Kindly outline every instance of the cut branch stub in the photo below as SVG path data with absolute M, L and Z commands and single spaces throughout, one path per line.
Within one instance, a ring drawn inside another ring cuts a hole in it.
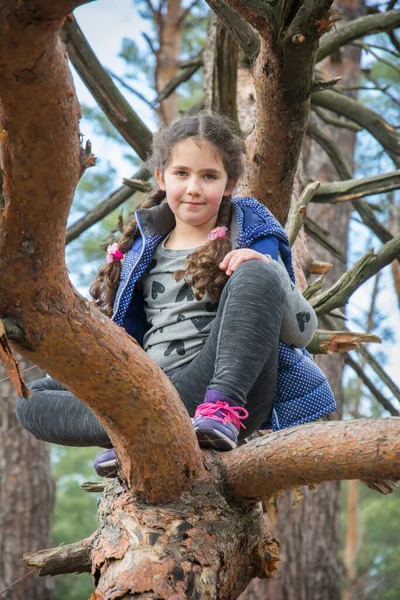
M 360 343 L 381 343 L 381 340 L 378 336 L 370 334 L 346 331 L 328 331 L 318 330 L 314 336 L 311 342 L 307 347 L 307 350 L 312 354 L 329 354 L 335 352 L 343 353 L 352 350 L 357 350 Z

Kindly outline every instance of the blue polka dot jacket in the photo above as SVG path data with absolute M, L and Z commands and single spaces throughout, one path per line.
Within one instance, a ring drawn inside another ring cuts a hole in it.
M 277 430 L 317 420 L 335 410 L 336 406 L 333 394 L 325 376 L 306 350 L 293 347 L 280 342 L 279 350 L 277 389 L 270 420 L 263 426 Z M 124 257 L 120 281 L 115 300 L 112 319 L 121 326 L 142 345 L 144 335 L 148 328 L 144 310 L 143 297 L 140 291 L 135 288 L 135 284 L 149 265 L 155 248 L 160 242 L 175 226 L 175 218 L 167 203 L 148 209 L 140 209 L 136 212 L 139 234 L 131 248 Z M 281 257 L 292 281 L 296 283 L 287 233 L 268 209 L 253 198 L 245 197 L 237 197 L 232 199 L 234 207 L 230 231 L 232 248 L 242 248 L 249 247 L 263 254 L 269 254 L 275 260 Z

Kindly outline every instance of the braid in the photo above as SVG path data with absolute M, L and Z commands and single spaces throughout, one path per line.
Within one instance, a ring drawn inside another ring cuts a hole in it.
M 102 265 L 99 270 L 96 278 L 90 289 L 90 293 L 94 301 L 94 305 L 98 307 L 105 314 L 110 317 L 112 316 L 115 297 L 118 289 L 122 267 L 121 262 L 113 262 Z M 122 253 L 126 254 L 132 246 L 137 236 L 137 223 L 136 218 L 133 218 L 126 227 L 119 241 L 119 248 Z M 148 200 L 141 206 L 144 208 L 150 208 L 159 204 L 165 199 L 166 193 L 156 187 L 149 195 Z
M 194 295 L 197 300 L 202 300 L 206 291 L 213 302 L 218 301 L 228 278 L 225 272 L 219 268 L 219 264 L 231 249 L 229 232 L 227 238 L 218 238 L 214 240 L 210 240 L 204 245 L 195 250 L 186 260 L 186 269 L 175 272 L 174 276 L 177 282 L 183 278 L 187 284 L 194 288 Z M 232 212 L 232 204 L 231 195 L 222 199 L 217 218 L 217 225 L 230 228 Z

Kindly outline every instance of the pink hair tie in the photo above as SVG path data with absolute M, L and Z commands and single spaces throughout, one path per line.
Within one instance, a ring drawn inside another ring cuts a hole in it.
M 107 247 L 107 252 L 106 261 L 109 263 L 118 262 L 122 259 L 124 258 L 124 254 L 119 250 L 117 242 L 112 244 Z
M 227 236 L 228 228 L 224 226 L 220 226 L 211 230 L 208 235 L 208 240 L 213 240 L 221 238 L 226 238 Z

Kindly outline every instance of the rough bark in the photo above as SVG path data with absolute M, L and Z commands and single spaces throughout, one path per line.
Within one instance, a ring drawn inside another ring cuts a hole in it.
M 235 498 L 245 500 L 262 500 L 271 495 L 278 495 L 291 487 L 320 484 L 324 482 L 358 478 L 371 479 L 378 473 L 378 478 L 396 479 L 400 473 L 397 457 L 400 450 L 400 440 L 396 440 L 400 430 L 400 417 L 388 419 L 360 419 L 353 421 L 334 421 L 327 423 L 313 423 L 268 434 L 222 456 L 221 460 L 226 469 L 226 484 Z M 389 453 L 394 462 L 387 465 L 385 457 Z M 362 447 L 358 446 L 354 441 L 362 439 Z M 379 438 L 379 449 L 377 453 L 377 433 Z M 328 443 L 323 447 L 323 439 Z M 313 447 L 319 450 L 312 451 Z
M 15 413 L 15 393 L 9 379 L 3 380 L 6 375 L 4 369 L 0 363 L 0 450 L 0 593 L 29 572 L 21 560 L 23 554 L 29 550 L 38 550 L 49 545 L 51 541 L 51 529 L 53 498 L 53 485 L 50 468 L 49 445 L 37 440 L 21 427 L 17 421 Z M 40 578 L 37 573 L 32 573 L 9 589 L 3 597 L 10 600 L 52 600 L 54 596 L 54 581 Z M 24 374 L 26 382 L 34 380 L 43 375 L 39 368 L 35 368 Z M 18 356 L 20 366 L 23 370 L 34 366 L 29 361 Z

